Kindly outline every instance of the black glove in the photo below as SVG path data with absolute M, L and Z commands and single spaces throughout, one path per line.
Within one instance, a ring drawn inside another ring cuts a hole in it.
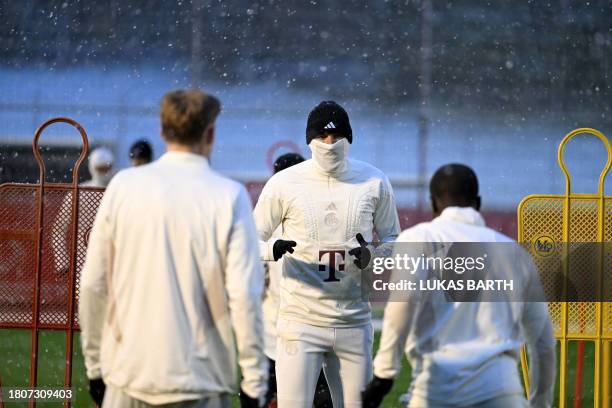
M 259 401 L 257 398 L 253 398 L 249 397 L 241 388 L 239 395 L 241 408 L 260 408 Z
M 298 244 L 294 241 L 283 240 L 279 239 L 273 245 L 273 252 L 274 260 L 277 261 L 287 252 L 292 253 L 294 252 L 293 248 Z
M 362 393 L 362 408 L 375 408 L 379 407 L 386 394 L 390 391 L 393 385 L 394 379 L 385 379 L 374 376 L 373 380 L 370 382 L 366 388 Z
M 361 233 L 356 234 L 356 238 L 360 246 L 352 249 L 348 251 L 349 255 L 355 256 L 356 259 L 354 261 L 355 265 L 362 270 L 366 268 L 370 262 L 371 256 L 370 250 L 367 247 L 367 243 L 364 239 Z
M 102 406 L 104 396 L 106 387 L 105 384 L 101 378 L 96 379 L 90 379 L 89 382 L 88 390 L 93 400 L 98 406 Z

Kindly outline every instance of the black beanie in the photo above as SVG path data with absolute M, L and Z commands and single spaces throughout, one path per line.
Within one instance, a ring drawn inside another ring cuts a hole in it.
M 298 164 L 306 160 L 299 154 L 297 153 L 287 153 L 280 156 L 275 160 L 273 167 L 274 167 L 274 173 L 276 173 L 297 164 Z
M 129 159 L 138 159 L 145 160 L 151 162 L 153 154 L 152 148 L 149 142 L 143 139 L 136 141 L 130 148 L 129 155 Z
M 346 137 L 349 143 L 352 143 L 352 131 L 348 115 L 346 111 L 340 105 L 333 101 L 323 101 L 314 108 L 308 116 L 306 132 L 306 141 L 308 145 L 314 138 L 327 134 L 338 134 Z

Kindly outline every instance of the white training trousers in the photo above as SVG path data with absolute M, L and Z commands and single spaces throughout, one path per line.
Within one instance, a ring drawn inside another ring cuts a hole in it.
M 509 395 L 505 395 L 468 406 L 470 408 L 528 408 L 529 405 L 523 394 L 511 394 Z M 406 408 L 453 408 L 458 407 L 455 405 L 447 405 L 429 402 L 418 398 L 412 398 Z
M 131 397 L 120 389 L 107 384 L 102 406 L 102 408 L 231 408 L 231 403 L 229 394 L 220 394 L 212 395 L 196 400 L 192 400 L 160 405 L 152 405 Z
M 279 318 L 277 329 L 278 333 L 276 371 L 278 404 L 278 408 L 312 408 L 314 394 L 321 367 L 323 368 L 330 390 L 334 407 L 361 407 L 361 393 L 372 378 L 372 353 L 373 331 L 371 324 L 347 328 L 321 327 Z

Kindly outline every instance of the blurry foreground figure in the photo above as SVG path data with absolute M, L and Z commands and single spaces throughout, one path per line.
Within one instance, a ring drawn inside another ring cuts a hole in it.
M 113 153 L 107 147 L 100 147 L 95 149 L 89 154 L 88 163 L 88 168 L 92 178 L 89 180 L 81 184 L 82 186 L 93 187 L 106 187 L 109 183 L 113 175 L 114 157 Z
M 495 408 L 546 407 L 552 406 L 555 377 L 555 342 L 547 305 L 542 302 L 457 302 L 447 298 L 439 292 L 415 292 L 407 295 L 407 300 L 388 302 L 385 310 L 380 346 L 374 362 L 374 378 L 364 393 L 363 408 L 378 407 L 401 370 L 401 357 L 404 350 L 412 368 L 412 380 L 407 397 L 409 408 L 458 407 Z M 396 248 L 400 247 L 402 242 L 423 243 L 483 242 L 512 243 L 511 239 L 487 227 L 479 212 L 480 202 L 477 177 L 470 167 L 458 164 L 442 166 L 434 175 L 430 184 L 431 199 L 435 220 L 415 225 L 398 236 Z M 511 259 L 502 264 L 514 269 L 509 273 L 528 288 L 540 284 L 536 268 L 523 267 L 524 263 Z M 530 401 L 526 402 L 517 367 L 520 350 L 526 341 L 529 347 Z M 424 270 L 432 276 L 436 276 L 434 270 Z
M 68 242 L 70 223 L 70 219 L 65 214 L 72 214 L 72 206 L 71 193 L 67 193 L 61 205 L 61 209 L 57 214 L 53 226 L 54 237 L 52 243 L 54 262 L 57 271 L 62 274 L 67 274 L 69 266 L 69 257 Z M 110 149 L 103 147 L 98 147 L 91 151 L 88 158 L 88 168 L 92 178 L 80 184 L 79 186 L 101 188 L 106 188 L 108 184 L 113 176 L 114 156 Z
M 241 402 L 243 407 L 259 407 L 263 405 L 266 391 L 267 365 L 263 350 L 261 300 L 263 293 L 263 270 L 259 256 L 257 236 L 251 213 L 250 201 L 243 186 L 220 175 L 209 167 L 209 159 L 215 137 L 215 121 L 220 109 L 219 100 L 196 90 L 171 92 L 164 96 L 161 105 L 162 136 L 167 146 L 167 152 L 151 165 L 131 168 L 118 173 L 108 187 L 99 208 L 91 235 L 80 284 L 79 311 L 82 347 L 92 397 L 106 408 L 145 407 L 169 404 L 173 407 L 230 407 L 230 393 L 235 393 L 238 365 L 242 373 Z
M 130 147 L 129 154 L 129 158 L 132 166 L 138 166 L 148 164 L 152 161 L 153 155 L 153 151 L 151 146 L 148 141 L 143 139 L 137 141 Z

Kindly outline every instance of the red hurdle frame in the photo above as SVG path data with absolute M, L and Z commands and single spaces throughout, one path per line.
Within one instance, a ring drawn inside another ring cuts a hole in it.
M 0 329 L 31 329 L 31 341 L 29 387 L 36 388 L 38 380 L 38 362 L 39 332 L 43 329 L 66 331 L 66 349 L 64 387 L 69 388 L 72 382 L 73 333 L 79 330 L 76 309 L 78 297 L 78 283 L 86 249 L 88 234 L 104 191 L 102 188 L 78 186 L 78 172 L 89 150 L 88 136 L 82 126 L 71 118 L 59 117 L 46 121 L 36 130 L 32 143 L 33 153 L 39 167 L 39 182 L 35 184 L 8 183 L 0 185 L 0 265 L 5 276 L 0 277 Z M 46 128 L 57 123 L 65 123 L 75 128 L 80 134 L 83 145 L 80 155 L 72 169 L 72 180 L 71 184 L 47 183 L 45 165 L 39 149 L 39 140 Z M 28 407 L 36 407 L 36 402 L 31 400 Z M 65 401 L 63 406 L 70 407 L 70 401 Z M 46 301 L 41 305 L 41 296 Z M 0 399 L 0 408 L 5 407 Z

